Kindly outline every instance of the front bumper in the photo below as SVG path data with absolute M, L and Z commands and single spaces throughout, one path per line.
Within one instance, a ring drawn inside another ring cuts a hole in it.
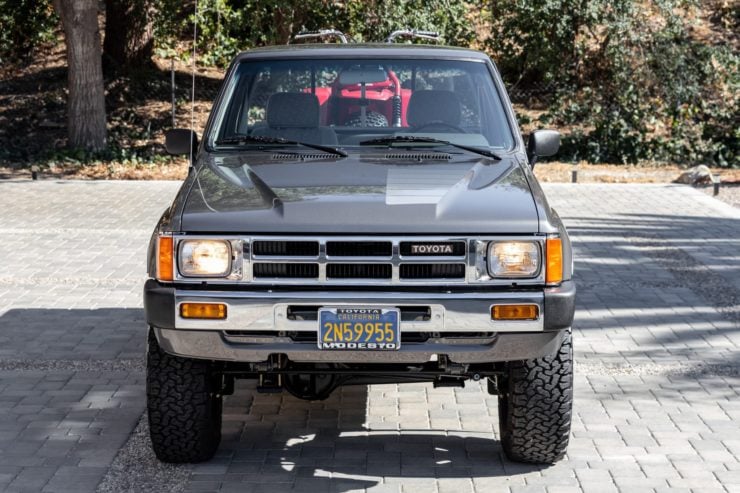
M 575 286 L 572 281 L 564 282 L 561 286 L 538 291 L 474 292 L 340 291 L 245 291 L 185 289 L 167 286 L 150 279 L 145 285 L 144 300 L 148 325 L 154 327 L 161 347 L 169 353 L 187 357 L 227 361 L 260 362 L 267 360 L 273 354 L 284 354 L 291 360 L 298 362 L 333 362 L 424 363 L 442 354 L 455 363 L 482 363 L 536 358 L 551 353 L 560 342 L 560 331 L 571 326 L 574 310 Z M 296 341 L 287 336 L 291 333 L 316 332 L 317 321 L 291 319 L 290 308 L 310 306 L 383 306 L 425 307 L 430 315 L 424 320 L 401 321 L 400 332 L 421 332 L 439 334 L 422 343 L 403 344 L 399 351 L 322 351 L 314 344 Z M 179 305 L 185 302 L 217 302 L 227 304 L 228 319 L 223 320 L 200 320 L 184 319 L 179 316 Z M 514 304 L 534 303 L 538 305 L 540 316 L 536 321 L 492 321 L 490 314 L 492 304 Z M 470 333 L 484 333 L 482 337 L 470 337 Z

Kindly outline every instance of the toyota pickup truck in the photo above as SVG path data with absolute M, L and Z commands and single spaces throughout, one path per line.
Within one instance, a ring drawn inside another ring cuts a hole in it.
M 561 220 L 549 204 L 532 170 L 538 158 L 556 154 L 561 138 L 552 130 L 536 130 L 524 141 L 497 67 L 485 54 L 472 50 L 428 45 L 347 43 L 291 45 L 250 50 L 237 56 L 229 68 L 201 138 L 189 129 L 172 129 L 166 135 L 167 151 L 191 156 L 189 175 L 154 229 L 148 251 L 148 278 L 143 291 L 148 326 L 147 393 L 150 434 L 156 457 L 165 462 L 196 462 L 210 459 L 219 448 L 223 396 L 233 393 L 235 379 L 254 379 L 256 392 L 287 392 L 301 399 L 320 400 L 342 385 L 425 382 L 437 387 L 462 387 L 468 382 L 498 397 L 499 440 L 510 460 L 549 464 L 564 456 L 570 433 L 573 380 L 571 336 L 575 295 L 571 242 Z

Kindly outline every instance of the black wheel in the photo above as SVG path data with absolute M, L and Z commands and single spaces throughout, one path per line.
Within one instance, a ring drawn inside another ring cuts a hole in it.
M 221 436 L 222 398 L 218 395 L 210 362 L 184 358 L 167 354 L 160 348 L 152 330 L 149 334 L 147 357 L 147 405 L 151 442 L 156 455 L 162 461 L 172 463 L 200 462 L 211 459 L 219 446 Z
M 552 355 L 533 360 L 510 362 L 504 375 L 498 382 L 499 423 L 502 446 L 507 457 L 513 461 L 543 464 L 554 463 L 564 456 L 569 440 L 571 424 L 573 392 L 573 368 L 571 330 L 565 333 L 559 350 Z

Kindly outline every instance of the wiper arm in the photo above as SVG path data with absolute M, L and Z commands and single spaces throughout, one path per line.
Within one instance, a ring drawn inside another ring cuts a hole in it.
M 499 155 L 491 151 L 476 147 L 453 143 L 453 142 L 428 137 L 414 136 L 393 136 L 361 141 L 358 145 L 386 145 L 390 146 L 396 143 L 426 143 L 443 145 L 447 145 L 469 152 L 485 156 L 498 161 L 502 159 Z
M 302 146 L 318 150 L 343 157 L 348 157 L 347 153 L 335 147 L 303 142 L 295 141 L 274 137 L 246 135 L 248 136 L 236 136 L 226 138 L 216 141 L 216 145 L 234 145 L 257 144 L 266 144 L 293 145 Z

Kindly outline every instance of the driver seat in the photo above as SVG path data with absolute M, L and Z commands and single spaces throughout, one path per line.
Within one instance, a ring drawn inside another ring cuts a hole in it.
M 413 92 L 408 104 L 406 119 L 409 126 L 416 128 L 427 126 L 433 126 L 434 123 L 443 123 L 459 127 L 462 114 L 461 105 L 457 96 L 454 92 L 443 90 L 422 90 Z
M 258 136 L 280 138 L 301 142 L 328 145 L 338 145 L 338 140 L 335 132 L 330 128 L 320 126 L 320 108 L 318 99 L 314 94 L 306 93 L 273 93 L 268 100 L 266 108 L 266 118 L 267 126 L 254 128 L 251 135 Z

